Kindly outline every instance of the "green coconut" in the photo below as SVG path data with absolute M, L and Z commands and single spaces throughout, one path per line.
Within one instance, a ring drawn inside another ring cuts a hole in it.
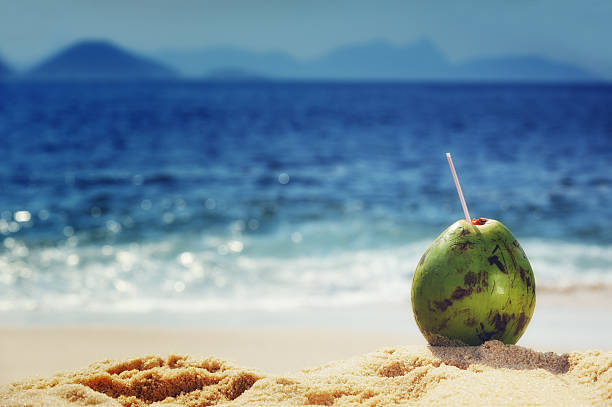
M 412 307 L 418 327 L 431 345 L 479 345 L 488 340 L 499 340 L 506 344 L 515 344 L 524 332 L 533 314 L 535 303 L 535 283 L 533 271 L 525 253 L 514 236 L 502 223 L 495 220 L 481 218 L 472 225 L 465 220 L 457 221 L 444 231 L 424 253 L 415 270 L 412 286 Z

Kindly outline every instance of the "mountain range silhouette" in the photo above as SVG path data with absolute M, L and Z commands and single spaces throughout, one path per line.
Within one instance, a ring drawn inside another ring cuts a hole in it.
M 11 70 L 0 58 L 0 78 L 2 78 L 10 75 L 12 71 Z
M 576 65 L 552 60 L 533 55 L 475 58 L 459 63 L 452 63 L 438 46 L 428 39 L 422 39 L 411 44 L 398 46 L 382 40 L 342 46 L 316 58 L 301 60 L 283 52 L 258 52 L 232 47 L 218 47 L 190 50 L 168 49 L 146 56 L 129 51 L 108 41 L 100 40 L 88 40 L 80 41 L 63 49 L 27 71 L 10 75 L 11 70 L 0 61 L 0 77 L 14 76 L 24 79 L 76 80 L 99 79 L 163 79 L 183 77 L 229 80 L 299 79 L 314 80 L 382 80 L 487 81 L 588 82 L 604 80 Z
M 141 56 L 125 50 L 107 41 L 92 40 L 80 42 L 66 48 L 39 64 L 27 73 L 28 77 L 51 79 L 129 78 L 163 78 L 172 77 L 177 74 L 173 69 L 146 57 Z
M 230 47 L 220 47 L 198 50 L 165 50 L 154 54 L 158 59 L 177 68 L 184 75 L 197 77 L 222 68 L 251 73 L 252 75 L 276 78 L 332 79 L 365 80 L 377 79 L 390 80 L 439 80 L 502 81 L 506 80 L 519 81 L 593 81 L 602 80 L 595 75 L 575 65 L 554 61 L 538 56 L 507 56 L 472 59 L 462 63 L 452 63 L 442 51 L 430 40 L 424 39 L 412 44 L 397 46 L 384 41 L 376 41 L 339 47 L 319 57 L 308 60 L 297 60 L 288 54 L 280 52 L 269 52 L 261 53 Z

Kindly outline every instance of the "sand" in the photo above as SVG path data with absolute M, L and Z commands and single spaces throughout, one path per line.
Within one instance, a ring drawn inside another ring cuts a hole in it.
M 95 363 L 83 370 L 62 373 L 46 378 L 32 378 L 4 386 L 0 392 L 0 406 L 173 406 L 245 405 L 249 406 L 274 405 L 320 405 L 349 406 L 423 405 L 518 406 L 531 405 L 580 406 L 585 405 L 612 406 L 612 352 L 587 351 L 564 354 L 544 353 L 491 340 L 480 347 L 437 347 L 421 346 L 386 348 L 360 356 L 288 374 L 269 374 L 214 357 L 200 358 L 172 355 L 165 357 L 151 356 Z
M 209 354 L 223 359 L 239 361 L 242 366 L 255 366 L 269 374 L 282 374 L 303 368 L 317 366 L 332 360 L 344 359 L 380 348 L 397 344 L 426 344 L 423 338 L 417 331 L 412 334 L 376 330 L 312 327 L 289 328 L 283 327 L 199 328 L 203 324 L 194 323 L 194 328 L 144 327 L 85 327 L 81 326 L 57 327 L 0 328 L 0 386 L 27 377 L 43 377 L 51 375 L 58 371 L 74 371 L 100 360 L 123 360 L 150 354 L 164 355 L 175 354 L 187 354 L 200 359 Z
M 184 314 L 155 315 L 155 320 L 147 320 L 144 314 L 122 320 L 115 315 L 95 315 L 83 320 L 77 315 L 39 315 L 40 323 L 33 323 L 28 315 L 0 314 L 0 406 L 155 405 L 302 405 L 308 403 L 343 405 L 612 405 L 611 392 L 612 355 L 608 352 L 586 351 L 594 348 L 611 350 L 612 327 L 609 323 L 612 291 L 590 290 L 586 292 L 538 293 L 538 306 L 528 330 L 520 342 L 523 347 L 509 347 L 493 342 L 477 348 L 429 348 L 415 324 L 407 303 L 391 306 L 275 312 Z M 52 376 L 57 371 L 71 372 Z M 98 362 L 109 359 L 120 362 Z

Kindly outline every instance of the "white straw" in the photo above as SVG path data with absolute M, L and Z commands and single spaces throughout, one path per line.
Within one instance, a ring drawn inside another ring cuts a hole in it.
M 462 191 L 456 172 L 452 161 L 451 154 L 447 152 L 446 155 L 449 165 L 456 187 L 460 200 L 464 213 L 466 219 L 469 225 L 471 223 L 470 216 L 468 210 Z

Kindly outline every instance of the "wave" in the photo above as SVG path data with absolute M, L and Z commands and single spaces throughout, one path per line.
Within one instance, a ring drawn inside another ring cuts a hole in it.
M 415 266 L 430 242 L 421 240 L 399 245 L 388 244 L 373 248 L 346 248 L 335 250 L 331 244 L 333 237 L 281 229 L 272 235 L 170 236 L 164 240 L 110 245 L 80 245 L 70 238 L 62 245 L 47 247 L 28 247 L 24 242 L 9 238 L 4 239 L 4 251 L 0 252 L 0 311 L 155 312 L 197 312 L 231 310 L 284 310 L 303 307 L 341 307 L 373 303 L 406 302 L 410 297 L 410 284 Z M 612 286 L 612 246 L 527 238 L 522 244 L 531 261 L 539 290 L 566 290 L 576 287 Z

